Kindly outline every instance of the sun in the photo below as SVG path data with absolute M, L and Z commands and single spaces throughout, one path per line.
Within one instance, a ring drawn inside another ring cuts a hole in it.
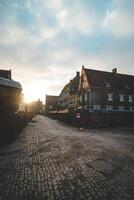
M 24 89 L 23 93 L 24 91 L 24 99 L 25 103 L 31 103 L 33 101 L 37 100 L 39 98 L 38 95 L 34 89 L 35 88 L 30 87 L 25 89 Z
M 25 91 L 24 94 L 24 99 L 25 103 L 31 103 L 31 102 L 36 100 L 37 99 L 33 91 L 29 90 L 31 91 Z
M 40 84 L 34 83 L 30 83 L 32 84 L 28 84 L 23 86 L 24 100 L 25 103 L 30 103 L 39 99 L 43 100 L 45 97 L 44 98 L 45 94 L 45 91 L 42 91 Z M 42 94 L 43 92 L 43 96 Z

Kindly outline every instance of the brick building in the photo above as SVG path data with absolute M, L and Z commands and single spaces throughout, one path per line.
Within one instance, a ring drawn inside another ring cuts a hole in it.
M 79 72 L 77 72 L 75 77 L 66 84 L 60 93 L 59 98 L 57 96 L 56 102 L 54 99 L 54 107 L 50 103 L 46 101 L 46 110 L 52 113 L 56 113 L 51 115 L 51 117 L 57 118 L 57 117 L 61 120 L 72 124 L 76 124 L 76 115 L 78 111 L 82 117 L 80 117 L 82 125 L 89 127 L 93 126 L 98 127 L 111 126 L 134 125 L 134 76 L 122 74 L 118 73 L 116 67 L 110 72 L 95 70 L 86 68 L 82 65 L 81 76 Z M 57 106 L 55 105 L 57 101 Z M 51 109 L 47 109 L 51 107 Z
M 110 72 L 101 71 L 84 68 L 84 66 L 83 65 L 81 73 L 80 88 L 80 103 L 83 107 L 91 112 L 133 112 L 134 110 L 134 76 L 117 73 L 117 69 L 115 68 Z
M 46 113 L 57 111 L 58 107 L 58 101 L 59 97 L 57 96 L 50 95 L 46 95 L 45 106 L 45 113 L 48 114 Z
M 59 96 L 59 103 L 58 101 L 59 109 L 61 110 L 65 110 L 65 108 L 67 112 L 67 109 L 72 109 L 76 108 L 79 104 L 78 105 L 79 101 L 79 93 L 78 88 L 79 90 L 80 73 L 78 72 L 76 72 L 76 76 L 71 80 L 70 81 L 69 83 L 65 85 L 61 92 Z

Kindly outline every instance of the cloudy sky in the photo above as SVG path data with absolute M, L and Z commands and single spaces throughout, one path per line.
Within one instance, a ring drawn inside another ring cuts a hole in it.
M 84 65 L 88 68 L 111 71 L 112 68 L 117 67 L 120 73 L 134 74 L 134 0 L 0 0 L 0 69 L 12 69 L 13 77 L 16 80 L 20 81 L 24 89 L 24 92 L 27 96 L 31 94 L 32 98 L 38 98 L 45 99 L 45 94 L 59 94 L 64 85 L 74 76 L 75 76 L 76 70 L 81 70 L 81 66 Z

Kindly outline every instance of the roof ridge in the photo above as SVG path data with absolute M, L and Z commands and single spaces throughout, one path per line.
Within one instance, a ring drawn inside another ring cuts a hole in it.
M 111 71 L 112 72 L 108 71 L 100 70 L 87 68 L 83 68 L 89 71 L 92 70 L 90 71 L 95 71 L 105 73 L 114 73 Z M 132 76 L 133 78 L 134 75 L 127 74 L 119 73 L 117 71 L 117 75 L 130 76 Z
M 105 73 L 114 73 L 111 71 L 112 72 L 107 71 L 94 69 L 84 68 L 85 69 L 91 71 L 95 71 Z

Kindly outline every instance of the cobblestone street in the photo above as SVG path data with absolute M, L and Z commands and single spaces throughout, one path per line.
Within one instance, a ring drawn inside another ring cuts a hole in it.
M 0 200 L 47 200 L 57 200 L 61 199 L 72 200 L 133 200 L 134 198 L 134 129 L 130 128 L 114 129 L 95 129 L 80 131 L 73 127 L 70 127 L 61 123 L 43 116 L 38 115 L 34 118 L 13 143 L 6 146 L 0 147 Z

